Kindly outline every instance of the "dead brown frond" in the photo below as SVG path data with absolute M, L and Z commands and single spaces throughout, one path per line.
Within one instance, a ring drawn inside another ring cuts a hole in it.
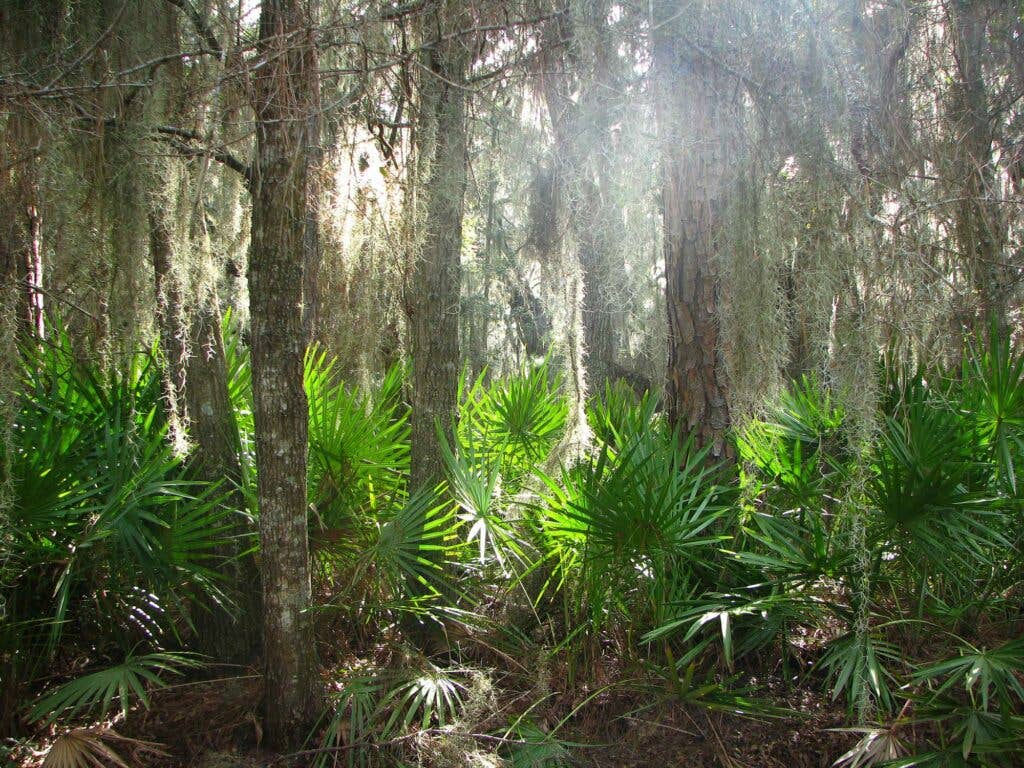
M 61 735 L 51 745 L 42 764 L 43 768 L 108 768 L 113 765 L 119 768 L 130 768 L 131 764 L 122 755 L 126 749 L 131 751 L 131 760 L 142 752 L 155 756 L 166 756 L 161 744 L 122 736 L 108 726 L 95 726 L 95 727 L 75 729 Z

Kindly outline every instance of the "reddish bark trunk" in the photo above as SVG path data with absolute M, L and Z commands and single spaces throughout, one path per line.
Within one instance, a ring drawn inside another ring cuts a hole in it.
M 673 34 L 673 15 L 671 3 L 660 9 L 665 15 L 654 43 L 654 64 L 659 88 L 659 139 L 662 156 L 664 239 L 668 328 L 668 378 L 665 397 L 670 423 L 685 433 L 693 433 L 700 444 L 711 446 L 711 455 L 717 459 L 730 455 L 726 434 L 729 423 L 726 370 L 720 346 L 717 259 L 728 181 L 727 174 L 736 128 L 736 84 L 713 63 Z

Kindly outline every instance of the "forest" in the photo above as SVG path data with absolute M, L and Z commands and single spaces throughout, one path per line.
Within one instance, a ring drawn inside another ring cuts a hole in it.
M 1013 0 L 0 0 L 0 763 L 25 768 L 102 768 L 719 766 L 726 768 L 1010 767 L 1024 765 L 1024 3 Z

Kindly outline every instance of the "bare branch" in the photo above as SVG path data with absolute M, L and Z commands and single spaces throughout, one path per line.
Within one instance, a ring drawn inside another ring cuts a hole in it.
M 156 132 L 182 154 L 193 157 L 207 157 L 216 161 L 237 172 L 245 179 L 247 185 L 251 190 L 254 175 L 252 168 L 223 147 L 210 147 L 199 145 L 203 140 L 202 136 L 192 131 L 169 125 L 160 125 L 155 128 Z
M 224 50 L 212 29 L 197 9 L 187 0 L 165 0 L 169 3 L 183 11 L 188 17 L 195 30 L 218 59 L 223 61 L 225 57 Z

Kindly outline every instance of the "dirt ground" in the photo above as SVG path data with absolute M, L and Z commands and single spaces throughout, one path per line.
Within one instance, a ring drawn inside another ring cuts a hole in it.
M 667 702 L 651 707 L 647 698 L 633 689 L 611 689 L 586 701 L 558 732 L 561 740 L 575 744 L 571 750 L 573 763 L 588 768 L 640 768 L 651 766 L 698 768 L 827 768 L 857 740 L 855 735 L 829 730 L 843 726 L 843 713 L 828 701 L 797 690 L 774 697 L 774 704 L 802 714 L 798 717 L 752 718 L 693 705 Z M 189 681 L 154 693 L 150 708 L 133 711 L 125 721 L 112 723 L 113 733 L 102 741 L 130 768 L 272 768 L 309 765 L 311 754 L 291 758 L 262 750 L 257 706 L 261 694 L 259 677 L 252 670 L 201 681 Z M 400 745 L 407 764 L 441 768 L 457 765 L 494 767 L 504 764 L 493 756 L 493 738 L 483 728 L 449 734 L 438 728 Z M 545 712 L 534 712 L 542 721 L 575 709 L 585 697 L 585 691 L 552 695 Z M 43 749 L 21 755 L 19 765 L 30 768 L 43 765 Z

